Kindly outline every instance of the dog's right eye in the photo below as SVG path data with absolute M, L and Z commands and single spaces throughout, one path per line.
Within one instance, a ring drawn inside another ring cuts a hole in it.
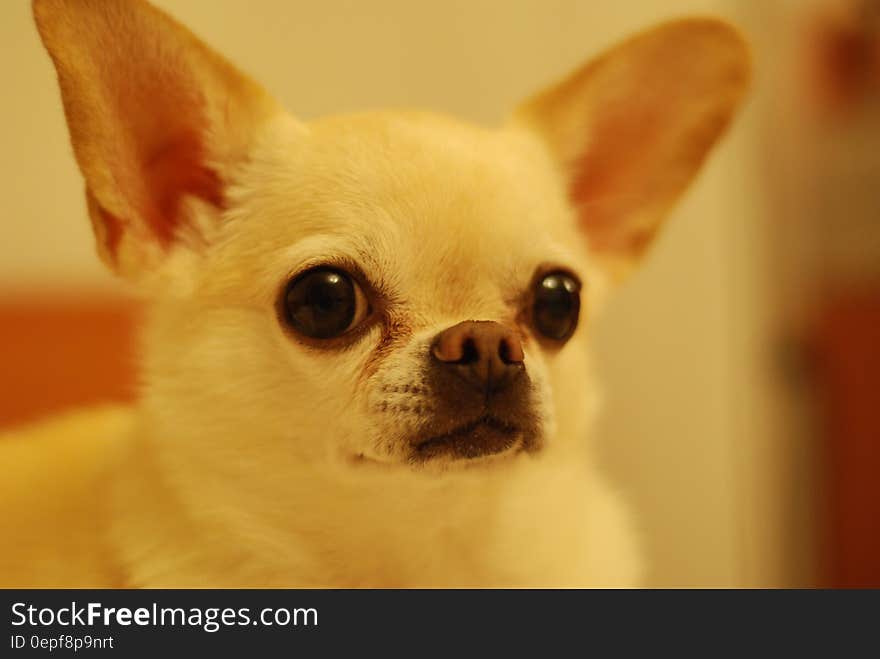
M 368 307 L 365 296 L 353 278 L 343 271 L 335 268 L 322 266 L 307 271 L 294 278 L 288 285 L 284 294 L 283 309 L 286 321 L 293 330 L 306 337 L 317 339 L 328 339 L 341 336 L 361 323 L 367 315 Z

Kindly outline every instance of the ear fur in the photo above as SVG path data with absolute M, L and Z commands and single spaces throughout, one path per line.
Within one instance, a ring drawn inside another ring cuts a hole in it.
M 561 82 L 529 99 L 514 113 L 514 122 L 536 132 L 549 148 L 567 182 L 572 205 L 591 249 L 614 275 L 620 276 L 628 271 L 648 247 L 667 213 L 694 177 L 714 144 L 727 128 L 749 85 L 750 59 L 747 46 L 736 29 L 717 19 L 688 19 L 671 22 L 635 36 L 589 62 Z
M 244 157 L 258 127 L 279 109 L 268 94 L 163 12 L 141 0 L 33 0 L 33 10 L 39 33 L 56 67 L 75 156 L 85 179 L 87 201 L 100 255 L 111 268 L 126 277 L 138 278 L 157 267 L 171 247 L 185 235 L 191 243 L 199 240 L 188 201 L 194 198 L 216 209 L 222 209 L 229 171 Z

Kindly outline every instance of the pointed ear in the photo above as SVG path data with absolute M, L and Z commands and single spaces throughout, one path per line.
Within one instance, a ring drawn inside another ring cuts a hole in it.
M 591 61 L 562 82 L 528 100 L 516 112 L 513 119 L 541 135 L 564 176 L 580 227 L 594 252 L 616 276 L 627 272 L 643 253 L 671 207 L 692 180 L 710 150 L 727 127 L 748 86 L 750 63 L 747 46 L 735 28 L 715 19 L 689 19 L 666 24 L 632 38 Z
M 38 30 L 57 70 L 66 117 L 77 162 L 86 181 L 88 206 L 100 255 L 116 272 L 135 279 L 156 268 L 174 244 L 183 240 L 195 244 L 199 239 L 199 228 L 194 225 L 192 198 L 221 211 L 229 172 L 243 159 L 258 127 L 279 109 L 262 89 L 203 44 L 183 26 L 142 0 L 34 0 L 33 7 Z

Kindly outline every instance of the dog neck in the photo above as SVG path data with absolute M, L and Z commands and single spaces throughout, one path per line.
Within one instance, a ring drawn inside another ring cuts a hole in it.
M 257 491 L 237 488 L 195 487 L 174 477 L 156 440 L 142 430 L 150 425 L 143 422 L 132 440 L 114 489 L 111 536 L 129 586 L 317 586 L 456 586 L 569 583 L 570 575 L 559 573 L 560 546 L 587 556 L 585 523 L 594 485 L 583 450 L 549 450 L 540 455 L 521 454 L 500 464 L 439 474 L 422 473 L 405 467 L 333 465 L 305 466 L 290 478 L 287 501 L 268 501 Z M 527 555 L 528 571 L 520 561 Z

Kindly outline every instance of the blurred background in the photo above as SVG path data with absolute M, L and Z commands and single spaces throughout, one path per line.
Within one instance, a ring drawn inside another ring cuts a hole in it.
M 880 586 L 880 2 L 876 0 L 650 0 L 446 0 L 437 3 L 402 0 L 158 0 L 166 9 L 255 77 L 301 117 L 387 106 L 431 108 L 487 124 L 498 122 L 519 99 L 562 75 L 600 48 L 664 18 L 696 13 L 725 16 L 740 25 L 754 45 L 756 84 L 747 107 L 675 214 L 643 268 L 621 291 L 596 326 L 596 353 L 607 399 L 597 441 L 602 462 L 639 512 L 650 562 L 651 586 Z M 75 404 L 132 397 L 136 303 L 103 268 L 95 255 L 79 177 L 69 144 L 53 69 L 37 38 L 26 0 L 0 2 L 0 78 L 6 82 L 0 127 L 0 430 Z

